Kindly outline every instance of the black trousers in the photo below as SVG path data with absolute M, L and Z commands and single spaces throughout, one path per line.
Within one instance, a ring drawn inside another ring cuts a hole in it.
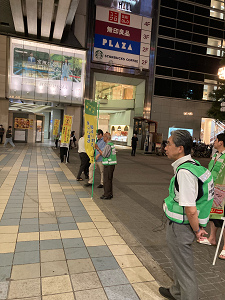
M 115 169 L 115 165 L 104 165 L 104 170 L 103 181 L 104 191 L 104 195 L 105 197 L 109 197 L 113 195 L 113 186 L 112 188 L 113 174 Z
M 64 162 L 64 156 L 68 157 L 67 158 L 67 162 L 69 162 L 69 151 L 67 147 L 60 147 L 60 156 L 61 162 Z
M 89 156 L 84 152 L 80 152 L 82 153 L 79 153 L 81 164 L 80 163 L 80 168 L 78 172 L 77 178 L 79 179 L 81 176 L 82 172 L 84 172 L 85 176 L 88 176 L 89 172 L 89 168 L 90 162 Z
M 0 135 L 0 143 L 2 144 L 3 139 L 3 135 Z
M 133 146 L 132 145 L 132 150 L 131 155 L 134 156 L 135 156 L 136 150 L 136 145 L 135 147 Z

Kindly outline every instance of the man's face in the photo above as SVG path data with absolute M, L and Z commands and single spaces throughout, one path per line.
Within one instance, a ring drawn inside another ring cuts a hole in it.
M 105 133 L 103 136 L 104 142 L 107 142 L 108 138 L 107 140 L 107 135 Z
M 217 149 L 218 149 L 218 148 L 220 145 L 221 144 L 218 140 L 218 137 L 214 142 L 214 148 Z
M 170 159 L 174 160 L 174 161 L 178 159 L 180 156 L 181 151 L 180 153 L 181 148 L 180 147 L 182 146 L 176 147 L 173 141 L 172 136 L 170 136 L 167 141 L 167 144 L 165 148 L 167 157 Z
M 101 139 L 103 135 L 102 134 L 98 134 L 97 132 L 97 139 Z

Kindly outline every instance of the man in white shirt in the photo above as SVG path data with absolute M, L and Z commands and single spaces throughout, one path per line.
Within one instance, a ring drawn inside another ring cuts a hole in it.
M 192 138 L 189 132 L 185 130 L 177 130 L 172 132 L 168 140 L 165 148 L 167 157 L 173 160 L 172 166 L 174 170 L 174 175 L 171 181 L 169 191 L 169 195 L 165 200 L 164 207 L 164 211 L 168 219 L 166 236 L 169 249 L 174 270 L 174 283 L 169 289 L 162 287 L 159 288 L 159 293 L 168 299 L 187 300 L 198 300 L 198 292 L 197 279 L 195 274 L 192 249 L 191 245 L 195 238 L 200 239 L 207 233 L 203 228 L 207 225 L 213 200 L 214 191 L 212 175 L 209 171 L 191 158 Z
M 81 177 L 82 172 L 84 172 L 85 176 L 85 179 L 87 179 L 90 177 L 88 176 L 89 170 L 90 160 L 88 155 L 87 154 L 85 149 L 85 145 L 84 136 L 80 138 L 78 142 L 78 151 L 81 163 L 80 166 L 77 177 L 77 181 L 83 181 L 83 179 Z

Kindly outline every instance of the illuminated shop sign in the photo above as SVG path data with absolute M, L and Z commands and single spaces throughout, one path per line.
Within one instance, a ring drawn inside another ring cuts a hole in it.
M 152 20 L 149 18 L 135 15 L 116 10 L 98 6 L 96 10 L 95 36 L 94 45 L 94 53 L 93 60 L 105 63 L 117 65 L 130 66 L 147 69 L 149 68 L 149 60 L 150 50 L 151 32 Z
M 151 17 L 152 9 L 152 0 L 95 0 L 95 4 L 101 6 L 112 8 L 125 11 L 144 16 Z
M 78 103 L 83 101 L 84 83 L 85 59 L 85 51 L 60 47 L 42 43 L 32 42 L 24 40 L 11 38 L 10 74 L 9 81 L 10 98 L 45 100 L 69 103 Z

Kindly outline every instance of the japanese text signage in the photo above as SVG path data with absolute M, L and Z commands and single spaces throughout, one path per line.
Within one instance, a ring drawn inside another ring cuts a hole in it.
M 151 32 L 152 20 L 149 18 L 131 14 L 124 12 L 99 6 L 97 6 L 96 12 L 95 35 L 93 60 L 96 61 L 117 65 L 130 66 L 147 69 L 149 68 L 149 60 L 150 50 Z
M 53 135 L 57 136 L 59 129 L 60 120 L 59 119 L 55 119 L 54 122 Z
M 88 100 L 85 100 L 85 136 L 84 134 L 85 142 L 85 148 L 86 152 L 90 159 L 90 162 L 93 163 L 94 161 L 94 149 L 96 137 L 97 119 L 97 102 L 92 101 Z
M 62 129 L 61 140 L 61 144 L 67 144 L 69 146 L 71 132 L 72 122 L 72 116 L 66 115 L 64 115 L 63 125 Z

